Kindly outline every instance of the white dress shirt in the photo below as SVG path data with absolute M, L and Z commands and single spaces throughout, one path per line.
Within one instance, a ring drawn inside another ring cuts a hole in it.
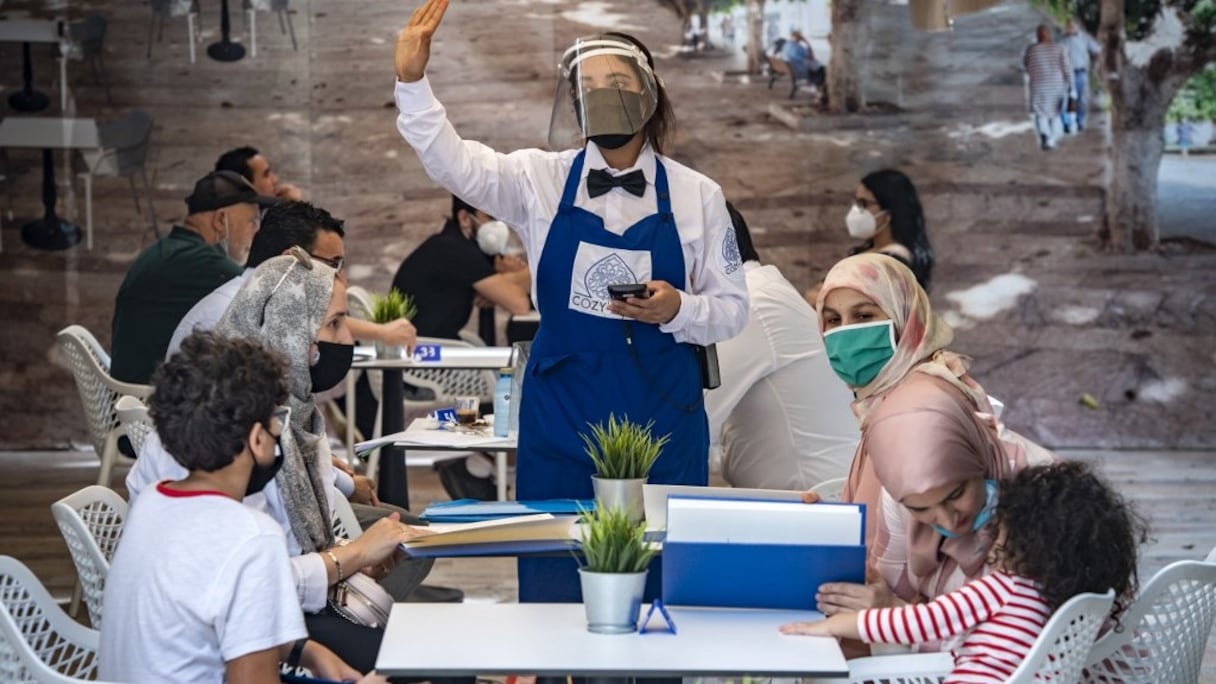
M 238 276 L 224 283 L 196 303 L 179 322 L 168 345 L 165 356 L 166 361 L 179 350 L 183 340 L 197 330 L 212 331 L 241 287 L 248 279 L 253 270 L 247 268 Z
M 806 489 L 824 480 L 846 476 L 860 436 L 857 422 L 849 407 L 853 396 L 829 365 L 814 311 L 775 266 L 749 261 L 744 263 L 750 300 L 750 319 L 741 335 L 718 344 L 721 386 L 706 393 L 705 405 L 710 427 L 711 461 L 721 458 L 720 469 L 727 482 L 736 487 L 783 489 Z
M 315 613 L 324 608 L 327 600 L 328 581 L 325 563 L 320 553 L 304 553 L 292 530 L 284 505 L 277 488 L 277 480 L 272 479 L 261 492 L 244 498 L 243 504 L 268 515 L 282 528 L 285 534 L 300 605 L 305 613 Z M 185 478 L 189 472 L 168 453 L 156 432 L 151 431 L 125 481 L 130 501 L 134 502 L 143 490 L 165 480 L 177 481 Z M 334 467 L 327 439 L 319 442 L 317 456 L 321 480 L 333 482 L 337 471 Z M 327 492 L 328 505 L 332 512 L 335 491 L 332 486 Z
M 565 183 L 579 149 L 556 152 L 528 148 L 503 155 L 478 142 L 462 140 L 446 117 L 446 111 L 433 95 L 427 77 L 414 83 L 396 83 L 395 96 L 399 112 L 397 130 L 417 153 L 429 178 L 470 204 L 512 226 L 526 247 L 533 281 L 533 298 L 536 302 L 537 268 L 552 220 L 557 213 Z M 663 156 L 670 193 L 670 199 L 685 263 L 687 286 L 681 293 L 681 306 L 673 320 L 659 327 L 680 342 L 709 344 L 733 337 L 747 322 L 747 295 L 732 226 L 720 187 L 709 178 Z M 610 170 L 619 174 L 641 168 L 648 182 L 643 197 L 637 197 L 618 187 L 594 199 L 586 192 L 585 178 L 589 170 L 609 168 L 595 143 L 588 144 L 574 205 L 603 218 L 605 229 L 619 235 L 640 220 L 657 212 L 655 182 L 656 154 L 647 144 L 632 168 Z

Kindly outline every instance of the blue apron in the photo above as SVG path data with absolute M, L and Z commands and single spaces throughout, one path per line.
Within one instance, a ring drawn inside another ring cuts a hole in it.
M 656 325 L 589 314 L 571 307 L 605 307 L 608 301 L 606 284 L 642 281 L 611 250 L 634 253 L 649 252 L 652 279 L 665 281 L 682 290 L 687 288 L 684 257 L 671 208 L 666 172 L 657 158 L 655 183 L 658 211 L 631 226 L 620 236 L 605 229 L 601 217 L 574 206 L 585 153 L 579 153 L 571 167 L 557 213 L 551 225 L 537 267 L 537 307 L 542 319 L 532 346 L 521 401 L 516 478 L 518 499 L 593 498 L 593 467 L 579 434 L 589 432 L 588 424 L 606 421 L 610 413 L 642 423 L 654 420 L 653 435 L 672 435 L 647 480 L 655 484 L 707 485 L 709 434 L 696 359 L 690 345 L 678 343 Z M 524 602 L 575 602 L 582 601 L 574 559 L 519 559 L 519 601 Z M 575 280 L 574 271 L 581 249 L 607 255 Z M 647 585 L 657 586 L 659 575 L 655 566 Z M 626 337 L 626 324 L 632 341 L 632 352 Z

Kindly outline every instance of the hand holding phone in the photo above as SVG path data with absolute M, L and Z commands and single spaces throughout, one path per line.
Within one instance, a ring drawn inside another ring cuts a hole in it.
M 624 301 L 630 298 L 641 299 L 648 299 L 651 293 L 648 287 L 645 283 L 623 283 L 607 285 L 607 289 L 613 300 Z

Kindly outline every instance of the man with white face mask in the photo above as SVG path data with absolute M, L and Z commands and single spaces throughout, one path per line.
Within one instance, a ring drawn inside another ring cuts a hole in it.
M 394 278 L 392 286 L 413 298 L 419 312 L 412 320 L 419 336 L 455 339 L 469 320 L 475 297 L 479 297 L 516 315 L 527 313 L 531 308 L 531 277 L 526 268 L 500 272 L 487 256 L 489 250 L 496 250 L 494 255 L 500 254 L 506 242 L 507 226 L 453 195 L 451 215 L 440 232 L 428 238 L 404 260 Z
M 236 173 L 222 171 L 209 174 L 197 182 L 192 193 L 186 200 L 188 215 L 164 237 L 144 250 L 131 266 L 117 294 L 112 325 L 112 351 L 111 374 L 122 382 L 146 384 L 158 362 L 164 358 L 167 346 L 179 321 L 201 299 L 223 283 L 240 274 L 259 224 L 260 207 L 272 205 L 276 200 L 260 196 L 249 182 Z

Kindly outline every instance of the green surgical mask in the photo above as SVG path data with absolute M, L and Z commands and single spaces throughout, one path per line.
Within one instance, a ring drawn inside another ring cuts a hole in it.
M 893 356 L 896 344 L 893 322 L 886 320 L 838 327 L 824 334 L 824 342 L 829 361 L 836 374 L 848 385 L 853 388 L 865 387 L 874 379 Z

